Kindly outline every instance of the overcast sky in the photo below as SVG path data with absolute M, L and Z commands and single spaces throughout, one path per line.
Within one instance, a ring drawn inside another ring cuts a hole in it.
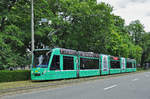
M 125 19 L 126 24 L 128 25 L 131 21 L 139 19 L 138 20 L 145 26 L 145 30 L 148 32 L 149 31 L 150 33 L 150 0 L 97 0 L 99 4 L 102 1 L 108 3 L 112 6 L 114 7 L 114 9 L 113 13 L 116 15 L 120 16 L 124 19 Z

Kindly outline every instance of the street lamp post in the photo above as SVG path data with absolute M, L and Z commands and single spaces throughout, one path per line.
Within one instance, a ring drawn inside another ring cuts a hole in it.
M 31 50 L 32 54 L 32 59 L 31 62 L 33 60 L 33 56 L 34 46 L 34 7 L 33 0 L 31 0 L 31 40 L 32 46 L 31 44 L 32 48 Z M 32 66 L 31 67 L 32 69 Z
M 34 13 L 33 0 L 31 0 L 31 32 L 32 36 L 31 34 L 32 46 L 32 53 L 33 55 L 34 47 Z

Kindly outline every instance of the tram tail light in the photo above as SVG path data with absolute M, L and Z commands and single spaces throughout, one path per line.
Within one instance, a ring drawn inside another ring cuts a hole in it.
M 118 57 L 113 57 L 114 60 L 118 60 Z

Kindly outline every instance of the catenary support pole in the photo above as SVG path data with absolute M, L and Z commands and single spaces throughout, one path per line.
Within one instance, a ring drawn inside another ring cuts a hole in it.
M 32 58 L 33 60 L 33 56 L 34 46 L 34 6 L 33 2 L 35 1 L 31 0 L 31 37 L 32 47 L 31 51 L 32 49 Z

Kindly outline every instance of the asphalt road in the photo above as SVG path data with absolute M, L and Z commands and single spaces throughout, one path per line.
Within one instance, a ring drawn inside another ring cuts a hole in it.
M 19 95 L 7 96 L 1 98 L 4 99 L 150 99 L 150 72 L 142 72 L 144 73 L 139 73 L 135 74 L 122 76 L 118 77 L 98 80 L 90 81 L 78 84 L 75 84 L 59 88 L 44 90 L 40 91 L 36 91 L 28 93 L 18 94 Z

